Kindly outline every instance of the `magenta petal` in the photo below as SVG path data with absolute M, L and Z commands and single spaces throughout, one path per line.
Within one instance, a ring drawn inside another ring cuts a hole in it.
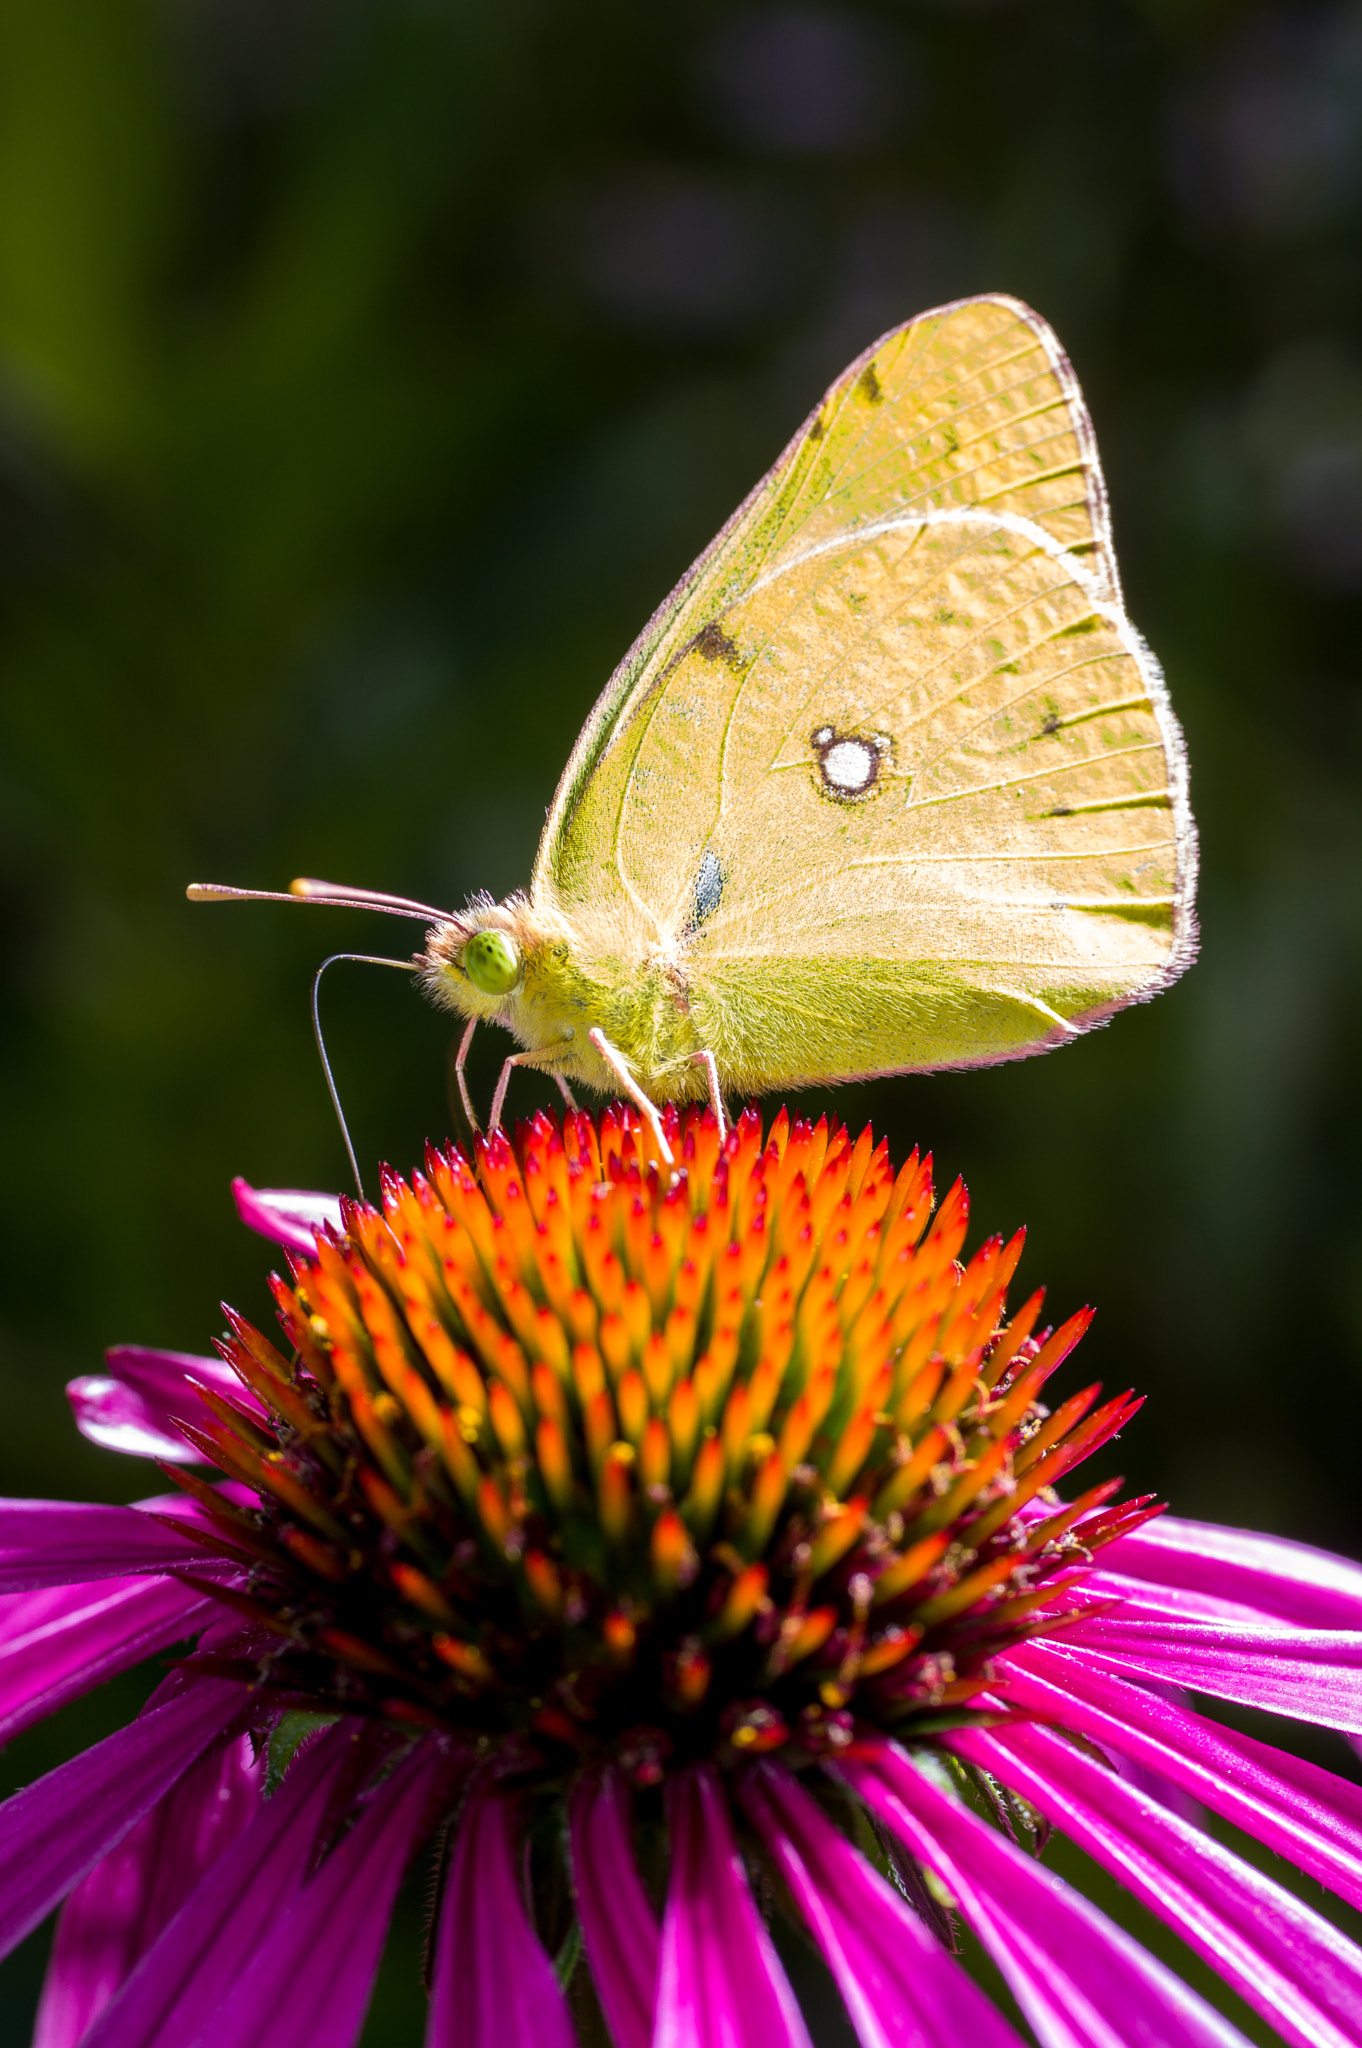
M 1143 1680 L 1181 1685 L 1224 1699 L 1272 1711 L 1350 1733 L 1362 1733 L 1362 1631 L 1296 1629 L 1277 1624 L 1249 1624 L 1225 1618 L 1217 1622 L 1182 1622 L 1154 1616 L 1129 1616 L 1119 1608 L 1088 1618 L 1064 1630 L 1064 1643 L 1094 1654 L 1109 1665 Z
M 1044 1714 L 1178 1786 L 1314 1876 L 1357 1907 L 1362 1908 L 1362 1786 L 1218 1724 L 1107 1672 L 1057 1643 L 1039 1641 L 1019 1646 L 998 1663 L 1009 1679 L 1008 1701 Z
M 527 1916 L 518 1868 L 519 1837 L 514 1802 L 488 1788 L 474 1793 L 462 1818 L 436 1934 L 431 2004 L 426 2036 L 427 2048 L 574 2048 L 575 2035 L 557 1975 Z
M 0 1956 L 8 1953 L 165 1794 L 242 1709 L 249 1697 L 240 1685 L 200 1679 L 176 1697 L 143 1713 L 137 1720 L 0 1804 Z
M 97 1445 L 125 1455 L 184 1463 L 204 1463 L 203 1458 L 180 1433 L 166 1423 L 163 1413 L 136 1390 L 111 1375 L 81 1375 L 67 1383 L 66 1391 L 78 1432 Z
M 944 1882 L 999 1967 L 1044 2048 L 1247 2048 L 1244 2037 L 1165 1967 L 1079 1894 L 928 1780 L 896 1746 L 884 1744 L 874 1761 L 842 1761 L 836 1769 L 881 1819 Z
M 657 1990 L 660 1938 L 658 1923 L 635 1866 L 630 1836 L 629 1791 L 621 1776 L 612 1769 L 580 1781 L 571 1800 L 570 1825 L 573 1878 L 588 1963 L 616 2048 L 650 2048 Z
M 126 1576 L 204 1562 L 204 1550 L 137 1508 L 23 1499 L 0 1499 L 0 1595 L 45 1587 Z M 185 1520 L 205 1521 L 194 1504 L 179 1500 L 163 1503 Z
M 315 1252 L 316 1232 L 329 1225 L 339 1232 L 343 1227 L 339 1197 L 301 1190 L 255 1189 L 241 1177 L 232 1182 L 232 1192 L 242 1221 L 253 1230 L 290 1250 L 307 1254 Z
M 671 1784 L 668 1805 L 672 1853 L 671 1877 L 662 1931 L 658 2003 L 652 2048 L 811 2048 L 802 2017 L 751 1895 L 731 1827 L 724 1790 L 712 1766 L 699 1765 Z
M 202 1462 L 201 1456 L 187 1442 L 175 1423 L 182 1421 L 200 1425 L 212 1418 L 195 1391 L 203 1385 L 253 1411 L 261 1404 L 222 1360 L 132 1346 L 116 1346 L 106 1354 L 108 1374 L 83 1376 L 68 1383 L 67 1391 L 79 1430 L 91 1441 L 120 1453 L 183 1462 Z
M 1139 1615 L 1157 1620 L 1203 1621 L 1214 1624 L 1225 1620 L 1236 1625 L 1282 1627 L 1280 1619 L 1255 1606 L 1198 1589 L 1169 1586 L 1120 1574 L 1105 1567 L 1105 1560 L 1084 1576 L 1083 1593 L 1123 1601 L 1123 1618 Z
M 201 1595 L 171 1579 L 151 1575 L 0 1597 L 0 1742 L 8 1741 L 21 1730 L 120 1671 L 184 1638 L 218 1609 Z
M 185 1894 L 245 1826 L 259 1801 L 260 1770 L 244 1736 L 210 1753 L 196 1764 L 158 1805 L 83 1880 L 67 1900 L 59 1919 L 35 2029 L 33 2048 L 75 2048 L 140 1956 L 179 1907 Z
M 785 1772 L 769 1767 L 747 1776 L 740 1789 L 741 1798 L 816 1939 L 839 1988 L 863 2048 L 1022 2048 L 1018 2036 L 904 1901 L 837 1830 L 809 1795 Z
M 1254 1607 L 1265 1615 L 1308 1628 L 1344 1628 L 1362 1631 L 1362 1565 L 1307 1545 L 1257 1533 L 1198 1523 L 1166 1515 L 1148 1522 L 1131 1536 L 1123 1537 L 1102 1552 L 1102 1565 L 1117 1573 L 1157 1585 L 1183 1588 Z
M 193 2040 L 206 2048 L 350 2048 L 362 2028 L 398 1887 L 426 1820 L 441 1753 L 423 1744 L 377 1788 L 360 1819 L 270 1928 L 253 1956 L 239 1958 L 244 1967 Z
M 298 1897 L 335 1778 L 349 1751 L 354 1723 L 344 1723 L 307 1743 L 291 1765 L 282 1786 L 212 1864 L 147 1950 L 80 2048 L 181 2048 L 199 2035 L 238 1975 L 249 1968 L 269 1929 Z
M 959 1731 L 947 1739 L 957 1752 L 994 1774 L 1040 1809 L 1170 1925 L 1285 2037 L 1299 2048 L 1356 2048 L 1362 2012 L 1362 1951 L 1311 1908 L 1208 1836 L 1047 1730 L 1032 1726 L 1003 1732 Z

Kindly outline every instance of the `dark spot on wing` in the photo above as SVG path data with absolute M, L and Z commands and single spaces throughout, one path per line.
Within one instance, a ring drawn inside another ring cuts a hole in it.
M 694 912 L 693 927 L 697 927 L 716 912 L 721 900 L 725 878 L 720 860 L 712 850 L 707 850 L 702 859 L 693 886 Z
M 1044 814 L 1048 816 L 1064 816 L 1075 815 L 1080 811 L 1085 815 L 1097 815 L 1129 810 L 1171 809 L 1171 799 L 1166 791 L 1152 790 L 1101 800 L 1090 801 L 1074 807 L 1062 805 Z
M 858 378 L 856 388 L 869 404 L 875 405 L 883 401 L 884 393 L 873 363 L 867 365 Z
M 717 622 L 712 620 L 705 625 L 696 636 L 692 644 L 695 650 L 706 660 L 719 661 L 734 669 L 741 669 L 745 664 L 743 655 L 736 643 Z
M 1174 928 L 1174 908 L 1168 900 L 1114 902 L 1107 904 L 1073 904 L 1065 907 L 1093 916 L 1114 916 L 1125 922 L 1141 924 L 1155 930 L 1171 932 Z
M 1042 735 L 1052 736 L 1059 731 L 1061 722 L 1057 713 L 1049 713 L 1041 723 L 1040 731 Z
M 808 430 L 808 439 L 812 441 L 818 441 L 822 439 L 826 431 L 825 424 L 820 412 L 813 420 Z

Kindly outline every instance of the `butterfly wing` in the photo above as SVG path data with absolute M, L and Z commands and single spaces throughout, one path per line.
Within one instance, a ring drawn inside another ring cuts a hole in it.
M 623 916 L 677 948 L 696 1029 L 736 1088 L 979 1061 L 1031 1051 L 1166 983 L 1190 957 L 1194 847 L 1177 734 L 1155 664 L 1123 617 L 1091 431 L 1074 382 L 1048 328 L 1015 302 L 989 298 L 941 310 L 887 336 L 835 385 L 805 430 L 655 619 L 598 706 L 558 795 L 536 868 L 536 892 L 601 923 Z
M 608 834 L 601 791 L 591 783 L 604 754 L 627 742 L 633 718 L 681 647 L 783 557 L 817 540 L 904 510 L 925 511 L 951 505 L 984 506 L 1033 518 L 1091 568 L 1105 596 L 1120 599 L 1106 500 L 1091 424 L 1072 371 L 1049 325 L 1018 301 L 1001 295 L 969 299 L 924 314 L 875 342 L 835 382 L 774 465 L 648 622 L 592 710 L 561 778 L 536 860 L 535 883 L 574 903 L 592 899 L 595 855 Z

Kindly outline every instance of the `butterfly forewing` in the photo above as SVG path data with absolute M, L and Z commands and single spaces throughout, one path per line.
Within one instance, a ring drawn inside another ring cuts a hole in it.
M 589 901 L 598 884 L 593 859 L 610 834 L 593 780 L 606 752 L 626 738 L 633 717 L 690 639 L 781 559 L 826 537 L 906 511 L 975 504 L 1032 518 L 1086 562 L 1105 596 L 1119 593 L 1104 490 L 1088 415 L 1071 370 L 1048 323 L 1014 299 L 990 295 L 935 310 L 886 335 L 844 372 L 769 472 L 650 620 L 592 710 L 559 784 L 536 861 L 535 884 L 576 903 Z

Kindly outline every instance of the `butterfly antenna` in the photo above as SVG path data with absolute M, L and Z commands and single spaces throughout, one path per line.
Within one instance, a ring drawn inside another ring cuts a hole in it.
M 286 892 L 249 889 L 231 885 L 192 883 L 186 889 L 186 897 L 193 902 L 217 902 L 245 900 L 290 903 L 310 902 L 339 907 L 368 908 L 430 924 L 446 924 L 458 922 L 451 913 L 415 900 L 380 891 L 373 891 L 325 882 L 312 878 L 297 878 Z
M 360 1201 L 367 1200 L 355 1151 L 351 1139 L 323 1036 L 319 1007 L 319 993 L 322 976 L 330 965 L 345 961 L 395 968 L 408 973 L 413 972 L 413 963 L 385 957 L 344 953 L 330 956 L 321 963 L 313 977 L 311 999 L 311 1012 L 315 1039 L 332 1105 L 337 1119 Z

